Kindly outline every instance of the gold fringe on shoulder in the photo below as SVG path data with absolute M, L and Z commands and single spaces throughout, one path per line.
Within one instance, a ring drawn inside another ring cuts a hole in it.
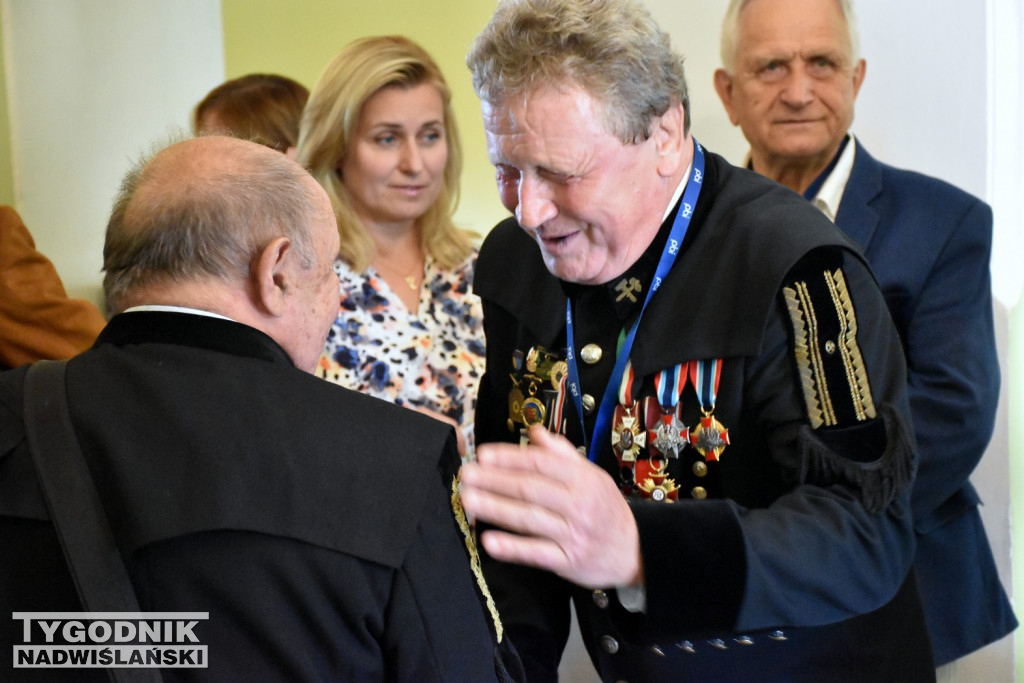
M 479 553 L 467 518 L 461 500 L 459 489 L 459 476 L 457 475 L 453 478 L 451 490 L 451 505 L 455 518 L 464 538 L 464 542 L 469 553 L 471 569 L 476 579 L 479 588 L 484 598 L 494 624 L 497 642 L 501 643 L 503 639 L 503 626 L 497 609 L 483 574 Z

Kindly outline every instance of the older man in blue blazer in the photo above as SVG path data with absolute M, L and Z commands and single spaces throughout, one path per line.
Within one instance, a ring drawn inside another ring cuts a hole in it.
M 721 31 L 723 68 L 715 72 L 715 86 L 733 124 L 739 125 L 751 145 L 750 167 L 804 195 L 832 219 L 865 253 L 878 279 L 903 342 L 907 360 L 910 401 L 921 459 L 912 497 L 918 546 L 914 567 L 925 608 L 937 666 L 949 663 L 1009 633 L 1018 625 L 999 579 L 978 509 L 980 500 L 969 479 L 991 436 L 1000 384 L 994 337 L 989 269 L 993 216 L 987 204 L 945 182 L 878 163 L 850 133 L 855 99 L 865 75 L 865 61 L 858 56 L 856 29 L 848 0 L 731 0 Z

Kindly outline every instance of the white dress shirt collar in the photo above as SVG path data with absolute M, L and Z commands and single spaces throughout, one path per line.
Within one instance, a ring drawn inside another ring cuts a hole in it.
M 830 175 L 826 178 L 819 191 L 811 202 L 820 210 L 834 223 L 838 214 L 840 204 L 850 177 L 855 158 L 856 141 L 852 134 L 848 134 L 849 139 L 840 157 Z

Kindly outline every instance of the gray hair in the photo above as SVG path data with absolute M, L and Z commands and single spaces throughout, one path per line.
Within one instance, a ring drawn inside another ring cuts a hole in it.
M 317 260 L 311 230 L 317 213 L 315 185 L 305 180 L 307 173 L 283 154 L 243 142 L 215 163 L 204 164 L 187 159 L 170 161 L 160 157 L 188 157 L 188 150 L 170 150 L 175 144 L 164 144 L 135 163 L 122 182 L 108 223 L 104 251 L 104 287 L 108 308 L 121 311 L 122 300 L 138 288 L 165 281 L 193 281 L 211 277 L 229 281 L 245 280 L 255 259 L 270 241 L 281 236 L 289 237 L 303 266 L 313 268 Z
M 660 29 L 648 11 L 636 0 L 501 0 L 489 24 L 476 38 L 467 58 L 477 96 L 487 103 L 498 104 L 510 97 L 523 95 L 542 87 L 580 86 L 604 105 L 605 127 L 625 144 L 637 143 L 650 137 L 652 120 L 666 112 L 676 102 L 685 108 L 685 131 L 690 130 L 689 102 L 682 57 L 673 52 L 668 34 Z
M 720 43 L 720 55 L 725 72 L 732 73 L 734 69 L 737 46 L 736 39 L 739 23 L 739 15 L 741 11 L 751 0 L 731 0 L 724 16 L 722 25 Z M 856 18 L 853 9 L 852 0 L 833 0 L 838 6 L 846 22 L 851 50 L 851 62 L 856 63 L 859 58 L 860 49 Z

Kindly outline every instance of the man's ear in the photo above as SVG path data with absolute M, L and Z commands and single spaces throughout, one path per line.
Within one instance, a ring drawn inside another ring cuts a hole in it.
M 733 80 L 731 75 L 724 69 L 720 68 L 715 71 L 714 76 L 714 86 L 722 102 L 730 120 L 733 125 L 738 125 L 739 121 L 734 112 L 733 101 Z
M 277 316 L 283 314 L 287 308 L 287 298 L 293 286 L 289 264 L 294 255 L 291 241 L 286 237 L 278 237 L 268 244 L 261 252 L 255 265 L 255 293 L 258 305 L 272 315 Z
M 685 127 L 685 108 L 679 103 L 671 105 L 667 111 L 656 119 L 653 134 L 657 147 L 658 161 L 657 172 L 663 177 L 669 177 L 675 174 L 684 156 L 684 144 L 686 140 Z
M 864 59 L 860 59 L 854 66 L 852 75 L 853 83 L 853 92 L 854 98 L 856 98 L 863 83 L 866 73 L 866 62 Z

